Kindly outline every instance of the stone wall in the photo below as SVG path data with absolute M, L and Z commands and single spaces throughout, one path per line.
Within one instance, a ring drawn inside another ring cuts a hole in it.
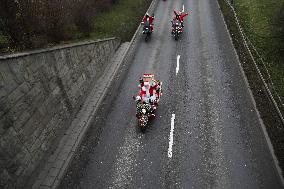
M 90 89 L 101 75 L 112 55 L 120 44 L 118 39 L 112 38 L 104 40 L 69 45 L 26 53 L 17 54 L 0 57 L 0 188 L 20 188 L 39 164 L 47 153 L 55 146 L 56 141 L 65 131 L 73 117 L 79 109 Z

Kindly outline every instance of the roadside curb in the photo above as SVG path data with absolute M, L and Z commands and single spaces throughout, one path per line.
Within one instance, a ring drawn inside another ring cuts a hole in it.
M 48 159 L 43 170 L 41 170 L 39 174 L 35 180 L 32 186 L 33 189 L 43 189 L 48 188 L 57 189 L 67 170 L 74 157 L 75 153 L 79 147 L 85 136 L 89 127 L 93 123 L 96 113 L 100 107 L 104 99 L 109 93 L 111 94 L 112 90 L 111 86 L 115 83 L 118 87 L 123 80 L 124 76 L 131 64 L 131 61 L 134 57 L 134 53 L 137 47 L 139 36 L 141 36 L 141 25 L 139 25 L 134 35 L 129 43 L 124 43 L 121 45 L 125 48 L 118 52 L 118 57 L 113 57 L 112 62 L 113 60 L 114 65 L 110 63 L 106 68 L 104 73 L 100 79 L 99 77 L 98 83 L 91 91 L 81 109 L 76 116 L 60 141 L 55 151 Z M 147 11 L 147 12 L 151 13 L 155 10 L 158 0 L 153 0 Z

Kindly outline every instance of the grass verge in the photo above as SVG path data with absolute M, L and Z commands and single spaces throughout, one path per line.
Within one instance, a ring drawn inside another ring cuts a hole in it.
M 141 21 L 143 16 L 148 8 L 152 0 L 118 0 L 113 6 L 110 10 L 104 12 L 97 16 L 94 21 L 94 30 L 91 34 L 91 38 L 95 39 L 108 37 L 113 36 L 120 37 L 124 41 L 130 41 L 133 35 Z
M 257 108 L 259 110 L 260 114 L 272 143 L 280 166 L 283 171 L 284 169 L 284 129 L 280 119 L 279 118 L 272 103 L 267 95 L 261 80 L 258 75 L 252 60 L 244 45 L 236 23 L 235 22 L 234 15 L 231 9 L 225 1 L 226 0 L 218 0 L 219 4 L 224 16 L 226 23 L 231 35 L 235 49 L 236 49 L 241 63 L 249 83 L 250 87 L 255 99 Z
M 234 0 L 233 3 L 234 7 L 245 33 L 250 40 L 254 45 L 262 58 L 265 62 L 271 76 L 271 79 L 275 86 L 275 90 L 284 101 L 284 63 L 284 55 L 283 57 L 284 49 L 284 38 L 283 34 L 284 26 L 284 4 L 283 0 L 273 0 L 275 1 L 267 0 Z M 265 73 L 265 69 L 258 58 L 257 61 L 263 73 Z M 266 81 L 270 81 L 269 76 L 265 74 Z M 254 54 L 256 58 L 258 54 Z

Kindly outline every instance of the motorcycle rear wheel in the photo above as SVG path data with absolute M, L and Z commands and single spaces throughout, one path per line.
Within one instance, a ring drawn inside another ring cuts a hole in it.
M 174 38 L 177 42 L 178 38 L 178 35 L 176 34 L 175 33 Z
M 145 42 L 149 41 L 148 40 L 148 35 L 146 35 L 145 38 Z
M 150 37 L 150 34 L 148 32 L 145 37 L 145 42 L 147 42 Z
M 146 130 L 146 126 L 142 127 L 141 128 L 141 132 L 144 133 L 145 133 Z

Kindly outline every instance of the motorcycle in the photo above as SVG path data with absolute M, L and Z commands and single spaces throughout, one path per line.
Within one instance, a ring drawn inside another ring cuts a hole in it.
M 142 33 L 146 35 L 145 38 L 145 42 L 147 42 L 151 35 L 152 31 L 151 30 L 150 24 L 147 20 L 147 22 L 141 24 L 144 24 L 143 28 L 143 32 Z
M 138 124 L 142 132 L 144 133 L 147 127 L 149 121 L 155 119 L 155 114 L 156 106 L 149 103 L 142 103 L 140 107 L 137 107 L 140 105 L 136 105 L 137 113 L 136 111 L 136 116 L 138 119 Z
M 155 80 L 153 74 L 144 74 L 143 77 L 143 82 L 155 82 L 157 90 L 156 88 L 154 95 L 156 95 L 156 99 L 152 101 L 143 101 L 139 94 L 136 98 L 134 97 L 136 100 L 136 116 L 138 120 L 138 124 L 142 132 L 144 133 L 148 125 L 149 121 L 155 119 L 155 113 L 162 94 L 162 82 L 158 81 Z M 137 99 L 138 97 L 138 101 Z
M 180 22 L 176 20 L 175 20 L 173 21 L 172 22 L 172 35 L 173 35 L 175 40 L 179 40 L 178 39 L 182 32 L 182 27 Z

